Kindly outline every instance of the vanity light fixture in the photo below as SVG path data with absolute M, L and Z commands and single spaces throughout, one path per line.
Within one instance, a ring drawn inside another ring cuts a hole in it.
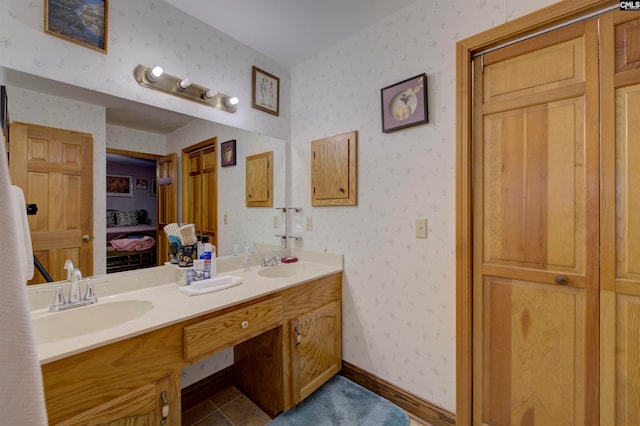
M 141 86 L 164 92 L 179 97 L 204 104 L 223 111 L 231 113 L 235 113 L 237 109 L 238 98 L 229 96 L 212 89 L 193 84 L 188 79 L 181 79 L 164 73 L 161 67 L 157 66 L 152 69 L 141 65 L 135 67 L 133 74 L 135 79 Z

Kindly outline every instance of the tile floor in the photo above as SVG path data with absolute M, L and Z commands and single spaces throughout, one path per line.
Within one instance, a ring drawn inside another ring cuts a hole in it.
M 182 426 L 264 426 L 272 419 L 244 395 L 235 387 L 230 387 L 219 392 L 207 400 L 197 405 L 182 413 Z M 430 426 L 412 418 L 409 426 Z

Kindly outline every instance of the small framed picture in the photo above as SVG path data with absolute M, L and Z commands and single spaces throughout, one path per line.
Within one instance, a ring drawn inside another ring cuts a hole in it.
M 280 80 L 279 78 L 252 65 L 252 107 L 274 115 L 279 116 L 279 88 Z
M 133 197 L 133 180 L 131 176 L 124 175 L 110 174 L 106 174 L 106 192 L 107 196 L 124 197 Z
M 424 73 L 381 89 L 382 132 L 386 133 L 401 129 L 423 124 L 428 122 L 427 101 L 427 84 L 426 75 Z
M 157 195 L 157 182 L 155 178 L 154 178 L 150 180 L 150 194 L 152 197 L 156 197 Z
M 138 190 L 148 190 L 149 188 L 149 179 L 141 178 L 136 178 L 135 183 L 135 188 Z
M 223 167 L 232 166 L 236 166 L 236 140 L 230 140 L 221 144 L 221 166 Z
M 81 0 L 65 1 L 45 0 L 44 31 L 49 34 L 103 53 L 107 53 L 108 11 L 108 0 Z

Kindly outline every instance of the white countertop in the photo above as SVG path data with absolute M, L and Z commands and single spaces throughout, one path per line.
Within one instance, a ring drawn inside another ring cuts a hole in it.
M 195 296 L 188 296 L 179 291 L 180 285 L 176 283 L 166 283 L 101 297 L 101 286 L 96 284 L 96 290 L 99 300 L 97 304 L 84 307 L 73 308 L 67 311 L 50 313 L 47 308 L 32 309 L 32 320 L 42 322 L 52 317 L 72 313 L 69 317 L 71 322 L 87 313 L 91 314 L 91 308 L 116 302 L 137 301 L 145 301 L 147 307 L 153 306 L 139 317 L 98 331 L 94 331 L 52 342 L 43 342 L 44 338 L 36 333 L 36 342 L 40 363 L 44 364 L 92 349 L 142 334 L 228 307 L 248 301 L 338 272 L 342 271 L 342 256 L 339 262 L 320 263 L 305 261 L 301 261 L 296 264 L 303 268 L 300 273 L 290 277 L 267 278 L 259 275 L 260 270 L 267 269 L 256 265 L 248 271 L 240 270 L 228 271 L 217 275 L 229 275 L 241 277 L 243 281 L 240 285 L 222 290 Z M 135 279 L 144 281 L 144 274 L 138 273 Z M 110 308 L 104 305 L 101 310 Z

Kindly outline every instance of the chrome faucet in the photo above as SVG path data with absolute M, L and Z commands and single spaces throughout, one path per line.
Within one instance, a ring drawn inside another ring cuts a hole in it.
M 46 291 L 55 291 L 55 297 L 48 311 L 55 312 L 70 309 L 76 307 L 97 303 L 98 300 L 93 289 L 93 285 L 91 281 L 87 282 L 84 294 L 81 297 L 80 286 L 83 280 L 82 274 L 79 268 L 74 268 L 72 261 L 68 259 L 64 264 L 64 268 L 67 269 L 67 275 L 69 283 L 68 299 L 65 299 L 61 285 L 53 289 L 38 290 L 38 293 Z
M 269 266 L 273 266 L 279 264 L 280 260 L 279 256 L 270 257 L 266 256 L 265 256 L 262 261 L 262 266 L 264 267 Z

